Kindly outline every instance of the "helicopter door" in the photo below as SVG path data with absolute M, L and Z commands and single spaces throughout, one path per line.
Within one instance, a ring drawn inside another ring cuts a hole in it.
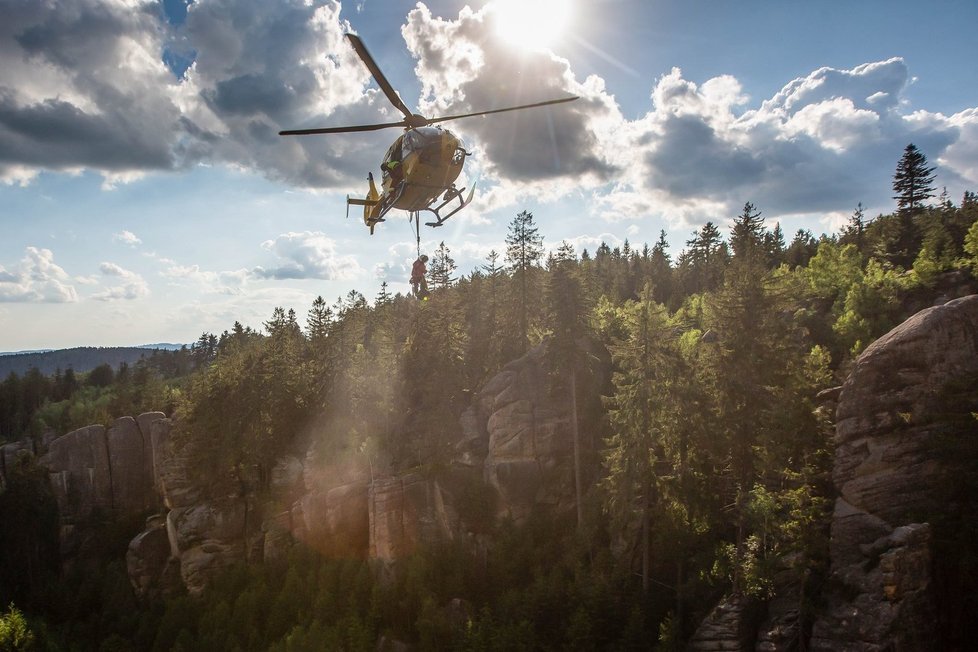
M 392 181 L 392 186 L 398 184 L 402 180 L 404 175 L 402 149 L 403 136 L 397 138 L 386 153 L 384 160 L 381 166 L 383 178 L 385 182 L 390 178 Z

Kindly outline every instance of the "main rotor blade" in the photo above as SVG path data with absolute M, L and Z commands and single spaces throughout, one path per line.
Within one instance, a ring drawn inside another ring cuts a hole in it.
M 412 113 L 405 105 L 384 75 L 372 57 L 359 37 L 353 34 L 347 33 L 345 35 L 351 43 L 354 49 L 366 66 L 388 99 L 406 118 L 410 118 Z
M 436 117 L 428 120 L 429 124 L 464 118 L 491 114 L 518 110 L 532 108 L 573 101 L 579 99 L 578 95 L 564 98 L 505 108 L 457 115 Z
M 409 125 L 404 121 L 401 122 L 366 125 L 349 126 L 343 127 L 316 128 L 289 130 L 280 131 L 279 134 L 284 136 L 291 135 L 335 134 L 341 133 L 364 132 L 396 127 L 406 128 Z

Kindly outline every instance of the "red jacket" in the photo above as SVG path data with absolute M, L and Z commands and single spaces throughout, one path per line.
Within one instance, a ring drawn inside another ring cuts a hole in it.
M 414 263 L 412 269 L 410 283 L 420 282 L 423 279 L 426 273 L 426 263 L 419 258 Z

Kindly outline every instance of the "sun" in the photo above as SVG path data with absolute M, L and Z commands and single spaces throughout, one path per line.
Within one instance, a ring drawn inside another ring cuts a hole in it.
M 560 38 L 569 26 L 572 16 L 572 0 L 495 0 L 490 6 L 496 33 L 508 43 L 513 46 L 528 50 L 548 48 Z

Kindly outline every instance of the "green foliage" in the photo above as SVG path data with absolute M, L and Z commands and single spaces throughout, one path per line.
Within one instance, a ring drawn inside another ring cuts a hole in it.
M 40 466 L 30 451 L 22 450 L 4 460 L 4 482 L 0 482 L 0 548 L 0 559 L 7 560 L 0 565 L 0 603 L 14 601 L 28 606 L 37 601 L 44 587 L 56 577 L 58 565 L 58 513 L 46 469 Z
M 35 635 L 22 612 L 11 603 L 8 607 L 6 612 L 0 615 L 0 650 L 13 652 L 18 651 L 29 651 L 37 649 Z
M 218 337 L 206 332 L 182 355 L 77 377 L 72 373 L 12 375 L 0 384 L 0 435 L 10 439 L 49 427 L 58 431 L 168 404 L 177 406 L 177 442 L 189 445 L 198 473 L 239 481 L 228 491 L 261 490 L 271 461 L 314 435 L 316 458 L 333 464 L 354 459 L 375 474 L 417 469 L 449 492 L 468 537 L 420 548 L 382 577 L 366 561 L 322 559 L 298 545 L 286 563 L 230 569 L 199 597 L 174 597 L 155 605 L 136 605 L 120 561 L 125 539 L 106 532 L 103 554 L 116 559 L 59 578 L 4 575 L 0 587 L 26 609 L 42 604 L 46 621 L 79 650 L 373 650 L 381 636 L 426 650 L 599 649 L 681 649 L 697 617 L 726 589 L 767 597 L 776 575 L 790 574 L 814 594 L 825 568 L 829 439 L 812 397 L 836 381 L 839 365 L 906 316 L 902 298 L 962 260 L 978 269 L 978 201 L 967 194 L 959 210 L 943 198 L 940 207 L 865 221 L 860 206 L 839 239 L 800 231 L 786 248 L 779 225 L 768 231 L 754 205 L 746 204 L 727 243 L 712 222 L 697 230 L 673 264 L 663 232 L 653 247 L 599 245 L 593 256 L 563 243 L 541 268 L 543 239 L 525 210 L 511 224 L 504 269 L 494 252 L 482 268 L 459 279 L 446 246 L 435 255 L 432 298 L 424 303 L 382 289 L 372 306 L 355 290 L 329 308 L 320 296 L 311 304 L 303 332 L 293 311 L 277 307 L 260 333 L 238 323 Z M 450 472 L 462 412 L 474 404 L 475 391 L 529 345 L 547 338 L 552 398 L 571 415 L 577 403 L 579 517 L 539 511 L 520 526 L 496 520 L 497 496 L 478 473 Z M 0 498 L 0 520 L 24 525 L 0 530 L 3 556 L 21 558 L 31 549 L 50 552 L 56 563 L 56 517 L 43 475 L 29 465 L 9 471 Z
M 895 326 L 899 321 L 901 293 L 905 292 L 916 285 L 916 279 L 885 266 L 871 258 L 860 280 L 850 286 L 846 292 L 841 313 L 833 326 L 834 331 L 838 334 L 844 344 L 855 354 L 863 350 L 869 343 Z
M 964 250 L 968 256 L 966 261 L 973 271 L 974 275 L 978 275 L 978 221 L 975 221 L 968 230 L 964 243 Z
M 913 212 L 920 209 L 924 200 L 934 196 L 934 188 L 932 184 L 935 178 L 933 174 L 935 168 L 927 165 L 927 158 L 912 143 L 907 145 L 902 156 L 897 165 L 893 180 L 893 190 L 897 193 L 893 198 L 897 200 L 899 212 Z

